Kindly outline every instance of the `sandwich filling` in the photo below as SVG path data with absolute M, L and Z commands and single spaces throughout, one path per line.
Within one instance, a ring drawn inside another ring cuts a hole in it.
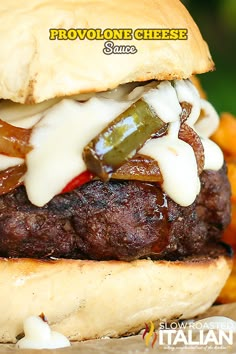
M 70 181 L 87 170 L 86 162 L 83 156 L 83 150 L 88 143 L 118 116 L 142 99 L 155 115 L 154 119 L 160 119 L 165 125 L 165 134 L 156 138 L 155 134 L 147 135 L 144 144 L 133 149 L 132 156 L 127 156 L 125 163 L 136 153 L 147 156 L 158 163 L 161 176 L 162 188 L 171 199 L 182 206 L 187 206 L 193 203 L 200 189 L 198 162 L 196 158 L 196 152 L 191 142 L 181 139 L 180 130 L 183 124 L 188 127 L 188 134 L 194 136 L 193 140 L 200 136 L 198 140 L 202 153 L 203 169 L 219 170 L 223 164 L 223 154 L 216 144 L 208 139 L 209 135 L 214 131 L 218 123 L 218 118 L 217 114 L 211 105 L 200 97 L 194 85 L 189 80 L 154 82 L 143 85 L 132 84 L 124 85 L 112 91 L 51 100 L 32 106 L 26 106 L 6 101 L 2 101 L 0 105 L 0 118 L 16 127 L 27 128 L 30 132 L 29 143 L 32 149 L 24 155 L 24 159 L 13 156 L 0 155 L 0 168 L 3 172 L 8 168 L 25 164 L 20 180 L 25 186 L 28 197 L 32 204 L 41 207 L 50 201 L 53 197 L 61 192 Z M 136 125 L 126 119 L 126 135 L 135 132 Z M 189 108 L 188 116 L 183 119 L 183 103 L 187 104 Z M 137 179 L 133 177 L 129 179 Z
M 1 129 L 5 130 L 0 145 L 4 149 L 3 139 L 15 134 L 15 144 L 7 144 L 8 151 L 14 150 L 12 156 L 1 155 L 1 171 L 0 176 L 2 192 L 0 199 L 0 257 L 71 258 L 105 260 L 109 259 L 130 260 L 149 256 L 158 259 L 178 259 L 182 257 L 208 253 L 215 249 L 230 218 L 230 188 L 221 150 L 209 138 L 218 125 L 218 117 L 214 109 L 207 101 L 200 99 L 198 92 L 189 80 L 153 82 L 143 84 L 128 84 L 111 91 L 52 100 L 32 106 L 28 106 L 2 101 L 0 105 Z

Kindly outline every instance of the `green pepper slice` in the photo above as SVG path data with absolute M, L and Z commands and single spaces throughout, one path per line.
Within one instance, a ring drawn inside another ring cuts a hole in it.
M 133 157 L 137 152 L 152 135 L 157 134 L 167 124 L 161 120 L 145 101 L 141 98 L 130 106 L 130 107 L 116 118 L 83 149 L 83 158 L 89 170 L 104 181 L 108 180 L 113 172 L 123 164 Z

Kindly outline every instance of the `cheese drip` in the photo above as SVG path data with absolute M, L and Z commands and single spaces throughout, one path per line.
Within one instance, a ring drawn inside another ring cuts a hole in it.
M 162 187 L 169 197 L 177 203 L 183 206 L 187 206 L 193 203 L 200 189 L 200 183 L 198 175 L 196 158 L 195 157 L 194 152 L 191 146 L 178 138 L 178 134 L 180 125 L 179 121 L 170 124 L 170 126 L 167 135 L 157 139 L 152 139 L 144 145 L 144 146 L 139 152 L 142 154 L 150 156 L 158 162 L 164 181 Z
M 204 169 L 218 170 L 223 165 L 223 155 L 218 146 L 209 140 L 209 136 L 217 126 L 219 118 L 212 106 L 206 100 L 201 100 L 197 90 L 189 80 L 176 80 L 171 83 L 167 81 L 159 83 L 154 81 L 145 86 L 132 84 L 121 86 L 114 90 L 103 93 L 92 94 L 88 96 L 80 95 L 69 98 L 52 100 L 27 108 L 21 105 L 19 113 L 17 109 L 17 104 L 9 103 L 0 104 L 0 117 L 14 125 L 33 128 L 30 142 L 34 149 L 26 156 L 27 170 L 24 181 L 29 200 L 37 206 L 42 206 L 47 203 L 56 195 L 75 177 L 87 169 L 82 157 L 83 147 L 114 119 L 129 107 L 141 96 L 163 121 L 170 124 L 167 136 L 148 141 L 139 152 L 149 156 L 157 160 L 164 178 L 163 189 L 175 202 L 183 206 L 188 206 L 193 202 L 200 189 L 199 179 L 197 173 L 197 165 L 193 149 L 190 145 L 177 138 L 180 124 L 181 102 L 187 102 L 192 105 L 191 113 L 186 122 L 190 126 L 198 133 L 201 138 L 204 149 L 205 159 Z M 5 165 L 13 166 L 20 161 L 7 156 L 4 160 Z
M 24 329 L 25 337 L 18 341 L 15 347 L 22 349 L 54 349 L 68 347 L 70 346 L 70 342 L 65 336 L 60 333 L 51 330 L 47 322 L 43 321 L 41 317 L 33 316 L 29 316 L 31 317 L 26 318 L 24 322 Z

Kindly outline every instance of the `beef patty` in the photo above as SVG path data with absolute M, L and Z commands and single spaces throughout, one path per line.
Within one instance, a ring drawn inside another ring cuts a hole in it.
M 23 186 L 7 194 L 0 197 L 0 257 L 22 257 L 45 258 L 54 257 L 105 260 L 111 259 L 124 260 L 130 260 L 148 256 L 158 259 L 176 259 L 201 253 L 205 247 L 220 240 L 223 231 L 230 221 L 230 189 L 225 166 L 219 171 L 204 171 L 201 176 L 201 191 L 195 202 L 187 207 L 181 207 L 171 200 L 161 189 L 158 184 L 133 181 L 111 181 L 107 183 L 95 180 L 69 193 L 56 196 L 48 204 L 41 208 L 32 205 L 29 201 Z

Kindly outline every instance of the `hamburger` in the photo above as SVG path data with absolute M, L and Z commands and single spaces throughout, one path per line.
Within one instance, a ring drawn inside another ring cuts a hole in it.
M 178 0 L 133 1 L 129 0 L 112 1 L 52 0 L 46 1 L 32 0 L 24 3 L 23 8 L 16 0 L 1 4 L 0 103 L 0 150 L 1 185 L 0 208 L 0 255 L 1 293 L 0 342 L 14 342 L 23 329 L 23 321 L 27 316 L 45 314 L 54 329 L 64 334 L 71 340 L 82 340 L 106 336 L 115 337 L 137 332 L 149 321 L 191 318 L 211 307 L 231 271 L 230 249 L 221 242 L 222 233 L 230 221 L 230 189 L 221 150 L 208 138 L 217 127 L 218 118 L 214 108 L 205 100 L 201 99 L 191 80 L 191 76 L 213 70 L 214 66 L 208 48 L 191 16 Z M 187 29 L 187 40 L 170 39 L 120 40 L 114 44 L 134 46 L 138 50 L 134 53 L 104 55 L 104 40 L 49 40 L 49 28 L 58 29 L 167 29 Z

